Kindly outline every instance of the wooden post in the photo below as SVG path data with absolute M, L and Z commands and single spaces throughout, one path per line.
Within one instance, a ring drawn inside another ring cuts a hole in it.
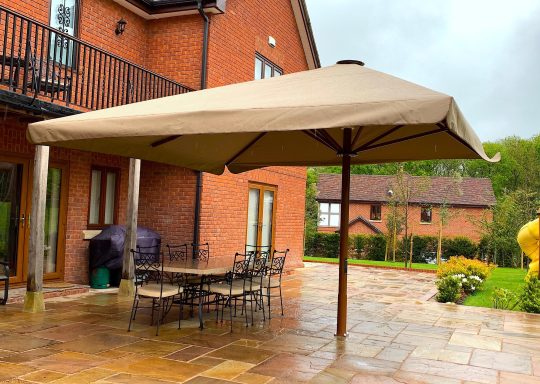
M 524 253 L 525 252 L 521 251 L 521 269 L 524 269 Z
M 393 221 L 394 219 L 393 232 L 393 262 L 397 261 L 396 260 L 396 251 L 397 235 L 397 231 L 396 212 L 396 208 L 394 205 L 394 214 Z
M 29 223 L 30 227 L 30 235 L 28 253 L 28 262 L 27 289 L 24 301 L 23 311 L 28 312 L 40 312 L 45 310 L 43 291 L 43 270 L 44 248 L 44 235 L 47 183 L 48 166 L 49 156 L 49 147 L 45 146 L 37 145 L 35 149 L 31 214 Z
M 442 220 L 440 221 L 439 232 L 438 241 L 437 252 L 436 261 L 437 265 L 440 265 L 441 263 L 442 251 Z
M 385 252 L 385 256 L 384 260 L 385 262 L 388 261 L 388 257 L 389 243 L 390 243 L 389 238 L 390 237 L 386 236 L 386 241 Z
M 410 255 L 409 264 L 409 268 L 412 269 L 413 255 L 413 235 L 411 232 L 410 247 Z
M 347 336 L 347 269 L 348 247 L 349 223 L 350 178 L 351 144 L 352 128 L 346 128 L 343 132 L 342 176 L 341 195 L 340 235 L 339 275 L 338 290 L 338 298 L 337 327 L 336 336 Z
M 137 227 L 138 205 L 139 195 L 140 175 L 141 159 L 130 159 L 129 174 L 128 199 L 126 221 L 126 235 L 124 247 L 122 277 L 118 293 L 119 296 L 133 296 L 135 291 L 134 286 L 134 267 L 132 261 L 130 250 L 136 248 L 137 236 Z

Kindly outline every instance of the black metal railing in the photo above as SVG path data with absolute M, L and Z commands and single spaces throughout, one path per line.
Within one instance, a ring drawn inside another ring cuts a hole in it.
M 192 89 L 150 71 L 138 65 L 44 24 L 0 6 L 0 85 L 7 86 L 9 90 L 36 98 L 47 99 L 92 110 L 110 107 L 188 92 Z

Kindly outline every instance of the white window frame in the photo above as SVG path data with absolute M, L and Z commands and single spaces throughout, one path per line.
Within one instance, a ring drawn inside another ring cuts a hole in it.
M 319 207 L 318 220 L 318 227 L 339 227 L 341 208 L 341 204 L 339 203 L 323 202 L 319 202 L 318 207 Z M 324 215 L 328 217 L 327 224 L 323 223 L 324 219 Z M 337 207 L 337 212 L 335 211 Z

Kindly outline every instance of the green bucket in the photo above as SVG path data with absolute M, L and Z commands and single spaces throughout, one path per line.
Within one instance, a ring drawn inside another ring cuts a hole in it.
M 108 268 L 103 267 L 99 267 L 99 268 L 94 269 L 91 274 L 91 287 L 95 289 L 105 289 L 109 287 L 110 272 L 109 272 Z

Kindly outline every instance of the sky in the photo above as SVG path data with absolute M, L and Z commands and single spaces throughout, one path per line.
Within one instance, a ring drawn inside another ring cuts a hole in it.
M 331 65 L 342 59 L 356 59 L 364 61 L 367 67 L 394 75 L 427 87 L 453 96 L 471 125 L 483 141 L 493 141 L 511 135 L 527 138 L 540 133 L 540 1 L 535 0 L 311 0 L 306 0 L 322 66 Z

